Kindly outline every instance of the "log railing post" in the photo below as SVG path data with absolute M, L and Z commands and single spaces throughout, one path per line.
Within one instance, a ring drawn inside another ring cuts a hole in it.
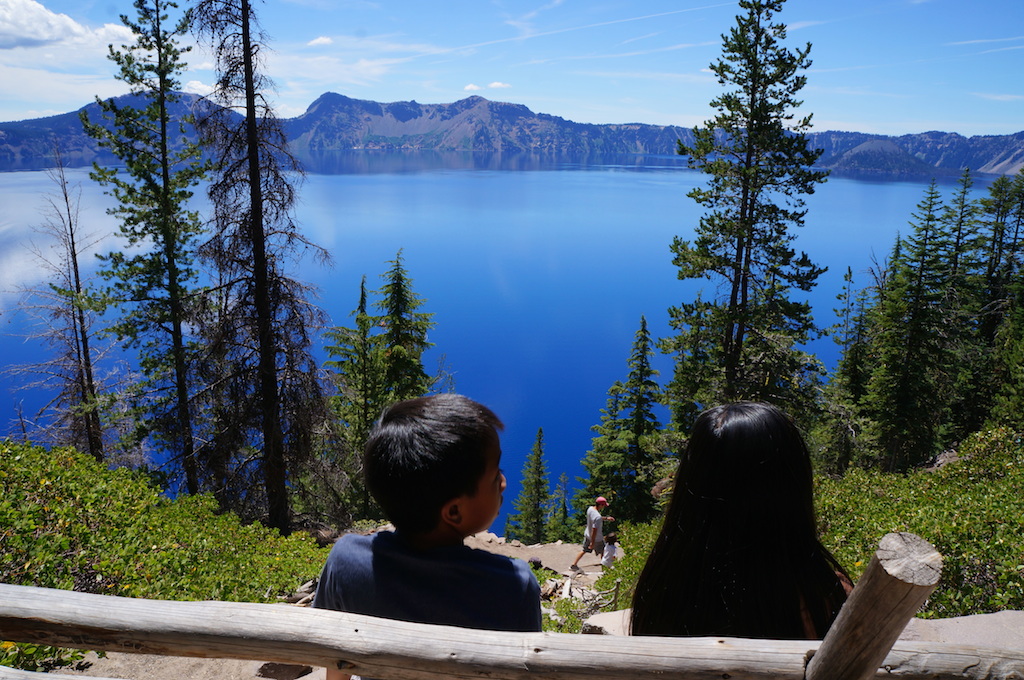
M 942 557 L 930 543 L 912 533 L 889 533 L 880 540 L 879 547 L 819 648 L 809 660 L 805 680 L 862 680 L 872 678 L 904 628 L 938 584 L 942 566 Z

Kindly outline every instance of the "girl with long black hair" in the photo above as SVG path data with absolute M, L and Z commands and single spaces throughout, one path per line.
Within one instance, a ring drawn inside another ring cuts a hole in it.
M 818 539 L 813 500 L 812 467 L 804 439 L 790 418 L 772 405 L 742 401 L 710 409 L 699 416 L 679 464 L 672 496 L 660 534 L 635 587 L 632 615 L 632 634 L 667 636 L 725 636 L 776 639 L 821 639 L 829 628 L 852 587 L 848 575 Z

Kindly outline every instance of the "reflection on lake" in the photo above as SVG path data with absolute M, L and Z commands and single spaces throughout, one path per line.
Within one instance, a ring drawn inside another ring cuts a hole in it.
M 315 174 L 399 174 L 443 171 L 548 171 L 621 168 L 641 171 L 663 168 L 686 168 L 685 158 L 677 156 L 617 155 L 559 156 L 521 152 L 504 153 L 475 151 L 447 151 L 413 150 L 399 152 L 376 150 L 344 150 L 300 155 L 300 160 L 308 172 Z

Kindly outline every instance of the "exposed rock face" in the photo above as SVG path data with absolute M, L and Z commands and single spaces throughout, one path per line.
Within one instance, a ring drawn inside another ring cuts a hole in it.
M 523 105 L 490 101 L 476 95 L 450 104 L 422 104 L 412 101 L 385 103 L 353 99 L 340 94 L 326 93 L 313 102 L 303 115 L 281 121 L 294 153 L 313 167 L 329 167 L 331 159 L 354 150 L 407 150 L 441 152 L 482 152 L 506 155 L 567 156 L 675 155 L 678 139 L 689 145 L 693 141 L 691 129 L 635 123 L 598 125 L 576 123 L 556 116 L 535 113 Z M 966 167 L 977 173 L 1014 174 L 1024 167 L 1024 132 L 1001 136 L 964 137 L 956 133 L 936 132 L 891 137 L 861 133 L 828 131 L 808 134 L 811 147 L 824 150 L 818 165 L 832 170 L 878 176 L 957 175 Z M 77 111 L 53 117 L 0 124 L 0 171 L 52 167 L 53 145 L 60 144 L 67 164 L 77 166 L 114 161 L 82 132 Z M 186 115 L 192 108 L 207 105 L 192 95 L 186 95 L 177 113 Z M 84 107 L 92 120 L 100 120 L 96 104 Z M 131 96 L 119 98 L 127 103 Z
M 449 104 L 420 104 L 414 101 L 384 104 L 354 99 L 328 92 L 315 101 L 303 115 L 286 122 L 286 128 L 294 150 L 300 155 L 315 155 L 333 151 L 359 149 L 515 152 L 552 154 L 639 153 L 663 153 L 674 148 L 677 139 L 689 133 L 683 128 L 635 124 L 625 125 L 594 125 L 574 123 L 558 117 L 534 113 L 525 106 L 491 101 L 475 96 Z
M 820 164 L 833 170 L 884 175 L 957 175 L 965 168 L 970 168 L 974 173 L 995 174 L 1014 174 L 1024 168 L 1024 132 L 1000 136 L 981 136 L 966 138 L 957 133 L 932 132 L 894 137 L 844 132 L 813 133 L 809 135 L 812 147 L 824 149 Z

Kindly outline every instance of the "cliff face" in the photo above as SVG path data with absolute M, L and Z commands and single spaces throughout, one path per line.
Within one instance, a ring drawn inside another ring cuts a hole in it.
M 674 151 L 675 140 L 686 132 L 683 128 L 634 124 L 630 125 L 594 125 L 574 123 L 558 117 L 534 113 L 524 106 L 491 101 L 475 96 L 450 104 L 420 104 L 416 102 L 399 102 L 386 104 L 357 100 L 333 93 L 327 93 L 314 102 L 305 114 L 284 123 L 296 154 L 313 156 L 334 151 L 357 149 L 515 152 L 550 154 L 589 154 L 666 153 Z
M 523 105 L 490 101 L 476 95 L 450 104 L 421 104 L 413 101 L 385 103 L 354 99 L 335 93 L 326 93 L 313 102 L 303 115 L 281 121 L 294 153 L 301 159 L 320 163 L 343 151 L 376 149 L 383 150 L 464 151 L 555 156 L 587 156 L 636 154 L 675 155 L 677 140 L 692 143 L 692 132 L 685 128 L 634 123 L 601 125 L 575 123 L 556 116 L 535 113 Z M 882 176 L 959 174 L 964 167 L 978 173 L 1013 174 L 1024 168 L 1024 132 L 1009 135 L 966 138 L 955 133 L 933 132 L 895 137 L 850 132 L 832 131 L 809 134 L 811 146 L 824 150 L 818 165 L 838 171 Z M 66 160 L 71 166 L 113 161 L 82 132 L 77 112 L 48 118 L 0 124 L 0 170 L 32 169 L 51 166 L 53 143 L 61 144 Z M 179 113 L 183 115 L 200 101 L 188 95 Z M 85 108 L 93 120 L 98 120 L 98 106 L 91 104 Z
M 895 137 L 833 131 L 809 134 L 811 146 L 825 150 L 818 163 L 833 170 L 885 174 L 958 174 L 965 168 L 970 168 L 972 172 L 992 174 L 1014 174 L 1024 168 L 1024 132 L 1001 136 L 981 136 L 966 138 L 959 134 L 935 131 Z

